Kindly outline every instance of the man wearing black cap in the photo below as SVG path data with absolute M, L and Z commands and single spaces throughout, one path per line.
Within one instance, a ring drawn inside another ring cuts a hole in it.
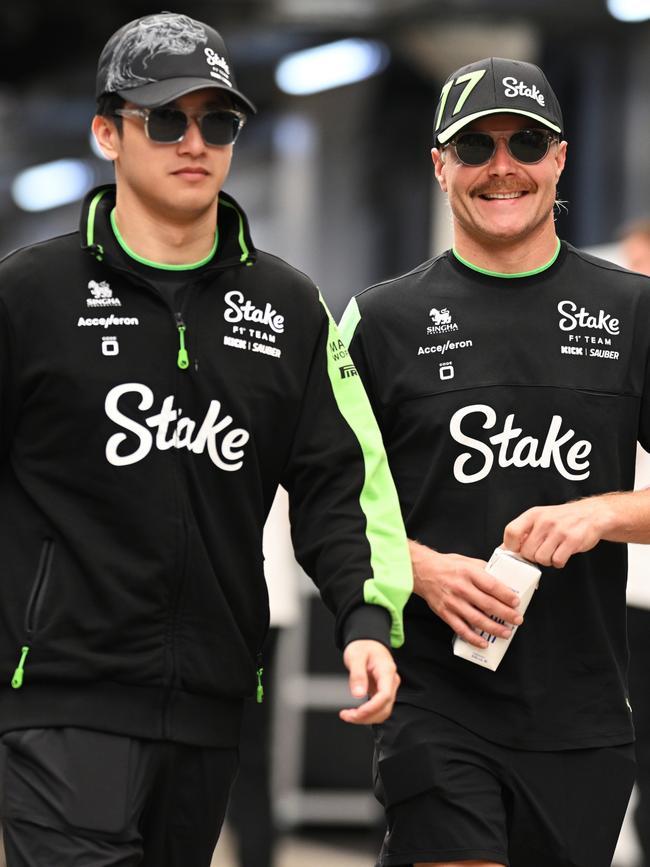
M 453 220 L 454 247 L 403 276 L 368 289 L 349 304 L 342 330 L 378 418 L 410 538 L 415 594 L 404 610 L 409 641 L 396 655 L 403 681 L 392 717 L 376 729 L 377 795 L 386 807 L 388 829 L 379 861 L 381 867 L 471 864 L 477 867 L 609 867 L 633 781 L 633 733 L 626 679 L 625 581 L 627 541 L 650 542 L 650 492 L 632 492 L 636 440 L 650 447 L 650 284 L 647 279 L 586 255 L 557 239 L 552 211 L 567 149 L 559 103 L 541 70 L 529 63 L 490 57 L 457 70 L 444 84 L 435 116 L 434 174 L 448 198 Z M 485 571 L 486 561 L 498 544 L 542 568 L 541 581 L 522 622 L 512 587 Z M 484 668 L 492 644 L 513 635 L 498 669 Z M 451 645 L 455 634 L 470 646 L 463 659 Z
M 389 715 L 399 681 L 389 647 L 403 643 L 401 611 L 412 585 L 407 543 L 381 440 L 360 381 L 314 284 L 283 261 L 254 248 L 244 212 L 223 190 L 235 139 L 253 106 L 237 88 L 224 43 L 214 29 L 180 14 L 159 13 L 129 23 L 110 39 L 100 58 L 93 132 L 104 154 L 115 163 L 116 183 L 90 192 L 83 208 L 80 231 L 13 253 L 0 266 L 0 506 L 6 519 L 0 528 L 3 580 L 0 585 L 0 729 L 7 754 L 3 783 L 2 819 L 9 867 L 50 867 L 54 865 L 208 867 L 236 768 L 240 719 L 245 696 L 263 697 L 261 650 L 269 622 L 261 542 L 263 525 L 279 481 L 289 491 L 296 553 L 336 617 L 336 639 L 344 651 L 353 696 L 368 700 L 339 714 L 347 723 L 376 723 Z

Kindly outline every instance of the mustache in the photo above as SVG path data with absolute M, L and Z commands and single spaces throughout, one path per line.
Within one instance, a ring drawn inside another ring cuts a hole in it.
M 497 183 L 483 183 L 471 189 L 470 196 L 475 197 L 486 195 L 499 194 L 504 194 L 516 192 L 535 192 L 538 187 L 534 184 L 522 181 L 509 181 L 505 180 Z

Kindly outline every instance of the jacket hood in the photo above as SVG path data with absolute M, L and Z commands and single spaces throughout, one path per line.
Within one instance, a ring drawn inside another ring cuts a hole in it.
M 79 228 L 82 248 L 99 261 L 105 261 L 113 267 L 118 264 L 116 253 L 117 244 L 111 224 L 110 216 L 116 201 L 116 188 L 115 183 L 96 187 L 88 193 L 83 202 Z M 255 262 L 257 255 L 251 236 L 247 218 L 244 212 L 234 199 L 224 192 L 220 192 L 218 199 L 217 225 L 218 233 L 218 254 L 205 266 L 206 272 L 213 268 L 222 268 L 228 265 L 249 265 Z

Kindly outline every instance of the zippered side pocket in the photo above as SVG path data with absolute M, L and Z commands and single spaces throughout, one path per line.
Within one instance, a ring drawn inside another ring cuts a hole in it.
M 44 597 L 51 571 L 54 551 L 54 542 L 50 539 L 45 539 L 42 546 L 36 574 L 26 609 L 24 626 L 27 636 L 32 635 L 37 628 Z M 25 664 L 31 647 L 26 644 L 21 647 L 19 663 L 12 677 L 11 686 L 15 689 L 22 688 L 25 672 Z
M 36 574 L 27 606 L 25 616 L 25 631 L 30 635 L 37 630 L 39 623 L 39 617 L 41 612 L 46 589 L 48 584 L 51 572 L 54 552 L 54 542 L 50 539 L 44 539 Z

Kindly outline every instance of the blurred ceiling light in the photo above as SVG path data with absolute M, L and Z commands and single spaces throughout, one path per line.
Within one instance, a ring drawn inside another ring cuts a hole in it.
M 618 20 L 628 22 L 638 22 L 650 19 L 650 0 L 607 0 L 607 7 L 610 14 Z
M 388 49 L 383 43 L 355 38 L 348 38 L 288 55 L 278 64 L 275 75 L 276 83 L 281 90 L 292 95 L 307 95 L 339 87 L 361 81 L 379 73 L 387 66 L 390 57 Z
M 64 159 L 28 168 L 18 174 L 12 183 L 11 192 L 13 200 L 18 207 L 29 212 L 37 212 L 52 209 L 81 199 L 92 185 L 94 178 L 93 172 L 87 164 L 80 160 L 70 159 Z

